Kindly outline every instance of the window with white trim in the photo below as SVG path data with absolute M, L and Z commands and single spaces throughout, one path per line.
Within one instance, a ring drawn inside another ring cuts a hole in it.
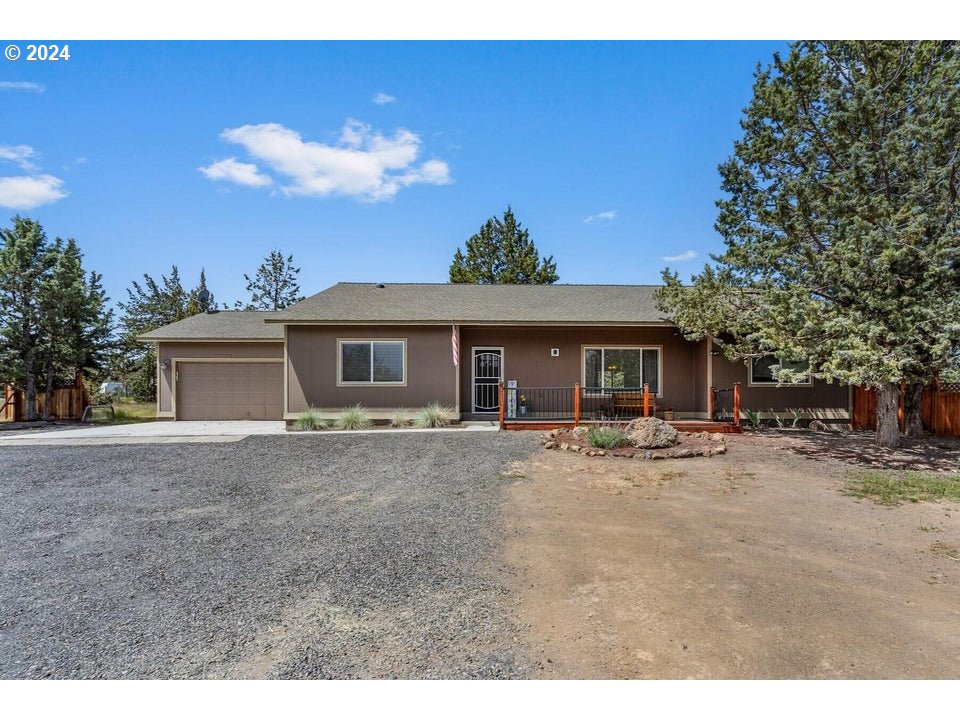
M 405 340 L 350 340 L 344 339 L 338 341 L 339 349 L 339 384 L 403 384 L 405 380 Z
M 584 387 L 601 389 L 616 388 L 641 388 L 647 383 L 652 393 L 659 394 L 660 348 L 630 347 L 594 347 L 596 348 L 583 348 Z
M 776 355 L 769 355 L 759 358 L 752 358 L 750 362 L 750 385 L 811 385 L 813 380 L 793 383 L 781 382 L 774 378 L 774 370 L 784 369 L 801 372 L 809 370 L 809 363 L 805 361 L 793 362 Z

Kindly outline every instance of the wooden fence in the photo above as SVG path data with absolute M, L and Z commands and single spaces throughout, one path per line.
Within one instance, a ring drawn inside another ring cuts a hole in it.
M 81 385 L 77 387 L 58 388 L 53 390 L 50 412 L 50 419 L 67 419 L 78 420 L 82 417 L 83 411 L 89 400 L 85 387 Z M 11 385 L 4 385 L 4 391 L 0 420 L 13 421 L 22 421 L 24 414 L 24 396 L 23 391 L 14 389 Z M 37 395 L 37 416 L 42 419 L 46 401 L 44 392 L 40 391 Z
M 953 436 L 960 436 L 960 384 L 944 384 L 937 386 L 931 386 L 924 389 L 921 405 L 921 416 L 924 427 L 936 435 Z M 871 388 L 853 387 L 852 424 L 855 429 L 876 429 L 876 391 Z M 904 416 L 903 393 L 901 393 L 898 418 L 902 430 L 904 424 Z

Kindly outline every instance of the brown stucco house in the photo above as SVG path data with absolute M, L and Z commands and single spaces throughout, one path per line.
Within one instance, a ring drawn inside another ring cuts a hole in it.
M 221 311 L 194 316 L 147 333 L 140 340 L 157 345 L 158 417 L 178 420 L 221 419 L 294 419 L 310 406 L 332 416 L 346 406 L 361 403 L 374 418 L 388 418 L 398 406 L 413 410 L 435 401 L 453 407 L 463 419 L 495 418 L 500 410 L 499 383 L 512 388 L 505 410 L 512 419 L 548 418 L 566 412 L 575 387 L 585 411 L 599 417 L 619 413 L 644 385 L 660 409 L 672 409 L 677 419 L 709 419 L 712 387 L 724 391 L 739 382 L 740 408 L 848 422 L 850 407 L 849 388 L 816 380 L 800 385 L 780 385 L 772 378 L 771 367 L 781 361 L 773 357 L 738 364 L 724 358 L 709 339 L 690 343 L 656 307 L 653 286 L 595 285 L 493 285 L 340 283 L 279 312 Z

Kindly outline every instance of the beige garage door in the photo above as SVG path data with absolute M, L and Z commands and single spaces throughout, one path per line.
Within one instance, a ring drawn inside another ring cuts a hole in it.
M 186 420 L 282 420 L 282 362 L 182 362 L 178 364 L 176 419 Z

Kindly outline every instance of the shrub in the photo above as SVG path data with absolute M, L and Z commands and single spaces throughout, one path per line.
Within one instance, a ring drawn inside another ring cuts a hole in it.
M 594 427 L 589 430 L 587 434 L 587 439 L 591 447 L 607 449 L 622 447 L 630 443 L 626 433 L 623 429 L 616 427 Z
M 394 410 L 390 420 L 390 426 L 396 428 L 406 427 L 410 422 L 409 413 L 407 409 L 401 407 Z
M 346 407 L 335 421 L 335 428 L 339 430 L 359 430 L 368 429 L 373 424 L 366 411 L 361 404 Z
M 760 411 L 754 410 L 744 410 L 744 414 L 747 416 L 747 420 L 751 427 L 755 429 L 761 427 L 762 423 L 762 415 Z
M 295 430 L 311 431 L 328 429 L 329 425 L 328 421 L 322 418 L 318 410 L 312 407 L 300 414 L 294 423 Z
M 429 404 L 421 409 L 417 414 L 414 421 L 414 425 L 419 428 L 440 428 L 444 427 L 454 420 L 455 414 L 453 409 L 435 402 Z

